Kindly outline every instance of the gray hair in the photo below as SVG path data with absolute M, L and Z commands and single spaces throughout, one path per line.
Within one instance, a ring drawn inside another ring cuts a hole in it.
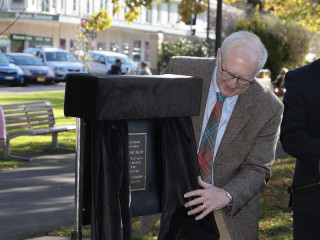
M 221 64 L 221 57 L 223 57 L 229 50 L 234 48 L 238 46 L 245 46 L 253 50 L 256 55 L 257 55 L 258 59 L 258 67 L 255 77 L 264 66 L 266 62 L 268 57 L 268 53 L 264 45 L 258 36 L 251 32 L 247 31 L 240 31 L 233 33 L 226 38 L 223 42 L 221 46 L 219 60 Z

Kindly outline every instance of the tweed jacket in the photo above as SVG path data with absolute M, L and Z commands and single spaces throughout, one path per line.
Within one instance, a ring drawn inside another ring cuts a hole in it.
M 261 190 L 266 184 L 271 175 L 270 167 L 274 162 L 276 146 L 278 140 L 283 110 L 283 104 L 272 92 L 258 82 L 255 82 L 242 94 L 239 97 L 233 111 L 216 155 L 213 167 L 213 174 L 215 181 L 215 186 L 225 189 L 233 196 L 233 204 L 231 209 L 226 207 L 223 210 L 223 217 L 230 235 L 232 239 L 242 240 L 258 239 L 258 222 L 259 218 L 258 201 Z M 163 73 L 187 75 L 201 77 L 203 81 L 202 95 L 200 112 L 199 116 L 192 117 L 192 121 L 193 125 L 196 143 L 199 143 L 206 104 L 211 80 L 215 64 L 215 58 L 180 57 L 173 57 Z

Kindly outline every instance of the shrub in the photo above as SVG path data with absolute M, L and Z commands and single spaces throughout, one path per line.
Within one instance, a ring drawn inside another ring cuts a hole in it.
M 238 19 L 236 26 L 236 31 L 243 30 L 247 30 L 252 32 L 259 36 L 262 41 L 268 50 L 269 56 L 265 66 L 265 68 L 269 68 L 272 74 L 272 79 L 274 80 L 281 68 L 290 65 L 290 61 L 292 57 L 291 50 L 291 46 L 282 35 L 271 32 L 266 23 L 260 16 L 259 12 L 257 10 L 251 18 L 247 20 L 242 18 Z
M 185 39 L 181 39 L 178 41 L 167 41 L 162 43 L 162 46 L 160 52 L 159 50 L 158 59 L 158 68 L 159 72 L 163 71 L 167 66 L 172 56 L 188 56 L 207 57 L 209 53 L 208 52 L 208 47 L 206 43 L 200 42 L 202 43 L 193 42 L 189 40 Z

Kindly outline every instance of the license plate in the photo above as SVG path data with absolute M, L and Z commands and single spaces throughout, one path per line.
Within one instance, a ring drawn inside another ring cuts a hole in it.
M 37 78 L 37 81 L 40 82 L 44 82 L 45 80 L 45 78 Z
M 4 78 L 7 80 L 13 80 L 15 78 L 12 76 L 5 76 Z

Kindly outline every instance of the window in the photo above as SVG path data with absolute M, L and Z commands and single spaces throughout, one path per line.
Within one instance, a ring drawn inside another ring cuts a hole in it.
M 143 60 L 148 61 L 149 61 L 149 41 L 145 41 L 145 59 Z
M 128 56 L 129 56 L 130 52 L 130 44 L 128 43 L 123 43 L 122 46 L 122 53 Z
M 152 9 L 147 9 L 146 7 L 146 22 L 151 23 L 152 23 Z
M 161 4 L 157 4 L 157 21 L 160 22 L 161 20 Z
M 42 0 L 41 3 L 41 11 L 47 11 L 48 13 L 49 9 L 49 0 Z
M 136 62 L 139 62 L 141 59 L 141 41 L 139 40 L 135 40 L 134 43 L 133 54 L 132 52 L 133 56 L 133 60 Z
M 110 46 L 110 51 L 117 52 L 119 52 L 119 45 L 116 43 L 111 43 Z
M 90 0 L 87 0 L 87 13 L 90 13 Z
M 169 24 L 170 22 L 171 18 L 170 20 L 171 10 L 170 12 L 171 8 L 171 4 L 169 2 L 167 5 L 167 9 L 168 19 L 167 20 Z
M 107 49 L 106 44 L 107 43 L 102 42 L 98 42 L 98 50 L 103 51 L 105 51 Z
M 62 39 L 61 37 L 60 42 L 60 48 L 62 49 L 66 49 L 66 39 Z

